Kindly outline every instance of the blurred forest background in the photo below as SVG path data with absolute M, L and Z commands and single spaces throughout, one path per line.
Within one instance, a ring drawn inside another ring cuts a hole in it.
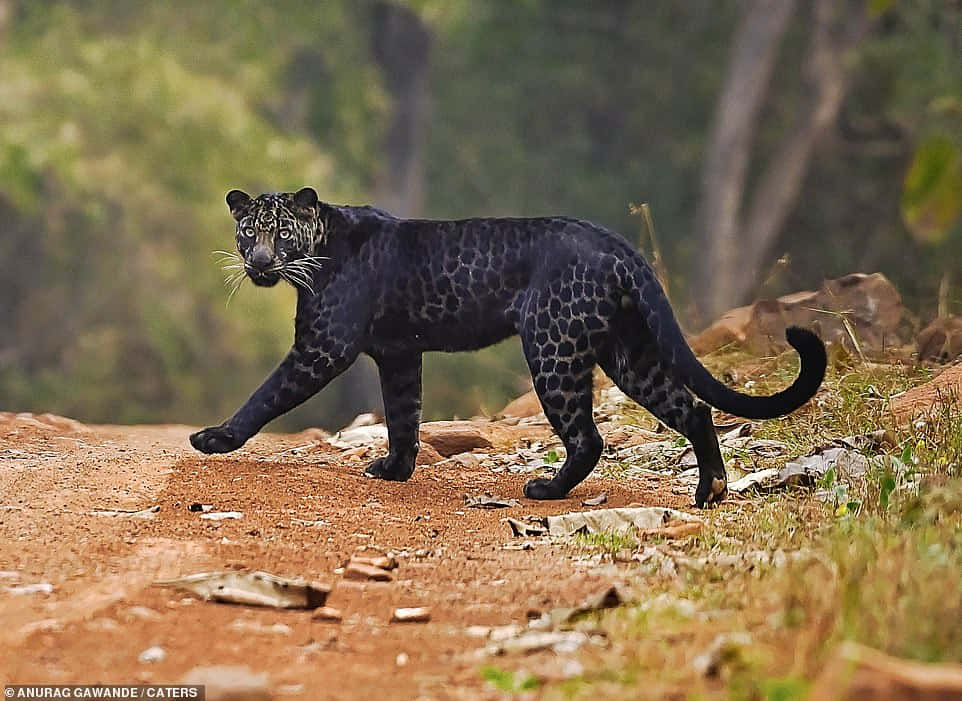
M 53 411 L 90 421 L 216 423 L 230 414 L 283 356 L 291 342 L 294 294 L 288 289 L 242 289 L 230 304 L 211 251 L 233 246 L 233 225 L 222 197 L 234 186 L 258 193 L 313 185 L 329 202 L 377 204 L 406 217 L 567 214 L 604 224 L 647 248 L 650 240 L 630 205 L 650 202 L 674 302 L 688 330 L 696 330 L 730 307 L 755 297 L 812 288 L 826 278 L 857 271 L 886 273 L 922 322 L 935 316 L 941 284 L 943 306 L 962 313 L 962 7 L 952 0 L 412 0 L 245 1 L 0 0 L 0 409 Z M 480 353 L 428 357 L 425 370 L 425 414 L 434 418 L 498 410 L 527 380 L 519 347 L 514 340 Z M 335 427 L 379 403 L 375 376 L 365 361 L 279 425 Z

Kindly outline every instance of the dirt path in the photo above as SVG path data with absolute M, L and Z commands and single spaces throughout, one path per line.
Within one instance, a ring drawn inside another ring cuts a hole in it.
M 636 503 L 684 507 L 688 499 L 659 482 L 589 480 L 564 501 L 545 504 L 523 500 L 518 508 L 489 511 L 464 508 L 464 494 L 487 492 L 518 498 L 526 477 L 451 466 L 421 467 L 407 484 L 374 482 L 359 475 L 366 461 L 324 448 L 302 453 L 289 450 L 305 441 L 292 436 L 264 435 L 232 456 L 209 458 L 192 452 L 186 442 L 189 427 L 82 427 L 53 418 L 7 417 L 0 424 L 0 681 L 8 683 L 173 683 L 197 665 L 238 664 L 268 675 L 276 698 L 355 698 L 379 692 L 386 698 L 473 698 L 497 696 L 483 685 L 477 651 L 483 643 L 467 634 L 466 626 L 524 622 L 528 611 L 573 604 L 626 573 L 579 556 L 570 547 L 539 545 L 528 551 L 502 549 L 512 538 L 501 518 L 581 510 L 580 500 L 605 489 L 612 507 Z M 311 612 L 270 610 L 202 602 L 182 593 L 149 586 L 156 579 L 221 568 L 261 569 L 282 575 L 303 577 L 334 585 L 328 603 L 345 613 L 341 624 L 312 621 Z M 354 584 L 334 573 L 354 552 L 400 553 L 396 582 Z M 388 623 L 394 606 L 431 606 L 432 620 L 425 624 Z M 195 501 L 244 514 L 240 520 L 208 522 L 186 508 Z M 150 521 L 90 514 L 101 509 L 140 509 L 156 505 L 161 509 Z M 12 594 L 10 587 L 44 582 L 53 585 L 52 593 Z M 157 645 L 167 652 L 165 660 L 150 664 L 137 661 L 142 650 Z M 250 623 L 288 626 L 288 632 L 250 632 Z

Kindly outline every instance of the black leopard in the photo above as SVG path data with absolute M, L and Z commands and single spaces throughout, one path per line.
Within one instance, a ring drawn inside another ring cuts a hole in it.
M 811 331 L 788 328 L 787 341 L 800 353 L 801 371 L 789 388 L 770 396 L 755 397 L 737 393 L 712 377 L 690 350 L 651 267 L 625 239 L 597 225 L 570 218 L 483 218 L 454 221 L 405 220 L 371 207 L 337 206 L 320 202 L 313 188 L 292 193 L 263 194 L 253 198 L 236 189 L 227 194 L 227 203 L 236 222 L 235 282 L 246 276 L 258 286 L 272 286 L 283 278 L 298 289 L 293 347 L 285 359 L 241 408 L 223 424 L 191 435 L 191 445 L 205 453 L 225 453 L 239 448 L 269 422 L 313 396 L 364 353 L 373 358 L 379 370 L 389 441 L 388 454 L 367 466 L 366 476 L 403 482 L 412 476 L 419 447 L 422 354 L 426 351 L 464 351 L 483 348 L 517 333 L 546 417 L 566 448 L 566 459 L 554 477 L 530 480 L 523 493 L 531 499 L 559 499 L 584 480 L 599 460 L 604 445 L 592 417 L 592 375 L 597 364 L 622 391 L 691 441 L 700 468 L 694 503 L 702 507 L 718 503 L 727 494 L 727 479 L 708 405 L 742 417 L 760 419 L 788 414 L 808 401 L 820 386 L 827 365 L 824 345 Z

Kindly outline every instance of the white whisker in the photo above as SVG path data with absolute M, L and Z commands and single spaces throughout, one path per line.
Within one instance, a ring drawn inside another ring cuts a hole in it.
M 313 281 L 314 277 L 314 269 L 310 267 L 306 266 L 298 266 L 293 267 L 296 271 L 304 275 L 309 280 Z
M 323 269 L 324 262 L 330 258 L 322 256 L 305 256 L 287 263 L 277 262 L 261 273 L 266 274 L 276 274 L 296 288 L 304 290 L 312 295 L 316 294 L 314 286 L 314 275 Z M 219 257 L 217 261 L 225 275 L 224 283 L 228 291 L 227 306 L 248 278 L 251 270 L 243 256 L 238 251 L 216 250 L 211 254 Z
M 242 271 L 240 271 L 230 275 L 225 278 L 224 282 L 226 287 L 231 288 L 238 280 L 242 278 L 247 274 Z
M 303 271 L 287 268 L 280 273 L 282 277 L 296 287 L 300 287 L 304 289 L 312 295 L 316 294 L 309 280 L 306 276 Z
M 235 279 L 242 276 L 247 275 L 247 271 L 243 268 L 242 268 L 229 272 L 225 273 L 225 279 Z
M 289 264 L 289 267 L 306 272 L 311 277 L 313 277 L 313 272 L 322 270 L 322 265 L 316 261 L 305 259 L 299 259 Z
M 229 294 L 224 308 L 228 307 L 233 297 L 237 292 L 243 284 L 246 279 L 246 275 L 239 277 L 237 281 L 234 285 Z
M 286 269 L 282 274 L 285 279 L 297 285 L 302 284 L 309 284 L 309 280 L 299 271 L 291 269 Z
M 304 257 L 293 262 L 297 264 L 308 267 L 312 267 L 320 270 L 323 266 L 322 262 L 330 259 L 326 257 Z

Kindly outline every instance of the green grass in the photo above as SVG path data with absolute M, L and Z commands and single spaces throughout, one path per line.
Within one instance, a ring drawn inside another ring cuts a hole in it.
M 786 441 L 792 455 L 802 455 L 833 438 L 887 429 L 895 441 L 886 451 L 903 462 L 875 465 L 863 478 L 844 484 L 826 478 L 821 486 L 832 498 L 821 502 L 809 488 L 731 500 L 706 516 L 710 524 L 702 535 L 665 545 L 702 566 L 680 567 L 676 578 L 631 565 L 624 566 L 624 578 L 636 585 L 640 603 L 601 614 L 592 623 L 606 633 L 611 644 L 603 650 L 581 650 L 578 658 L 586 671 L 576 679 L 547 683 L 539 692 L 546 698 L 584 699 L 637 697 L 662 698 L 802 699 L 839 642 L 852 640 L 897 656 L 918 660 L 962 662 L 962 592 L 962 415 L 954 397 L 944 397 L 925 424 L 899 425 L 889 410 L 888 396 L 928 380 L 929 372 L 900 366 L 835 363 L 815 404 L 787 418 L 759 424 L 755 436 Z M 728 656 L 717 677 L 701 678 L 691 663 L 721 633 L 748 633 L 752 642 Z M 784 387 L 796 370 L 789 354 L 750 366 L 756 394 Z M 634 547 L 631 535 L 602 534 L 576 538 L 578 548 L 614 553 Z M 783 565 L 730 566 L 731 555 L 753 551 L 799 553 Z
M 614 555 L 620 552 L 632 550 L 638 546 L 638 540 L 633 530 L 623 532 L 609 531 L 597 533 L 576 533 L 572 542 L 583 550 L 592 551 L 600 551 L 609 555 Z
M 493 666 L 484 666 L 480 671 L 481 677 L 496 690 L 510 694 L 533 691 L 538 689 L 541 685 L 540 680 L 529 674 L 523 673 L 519 674 Z

